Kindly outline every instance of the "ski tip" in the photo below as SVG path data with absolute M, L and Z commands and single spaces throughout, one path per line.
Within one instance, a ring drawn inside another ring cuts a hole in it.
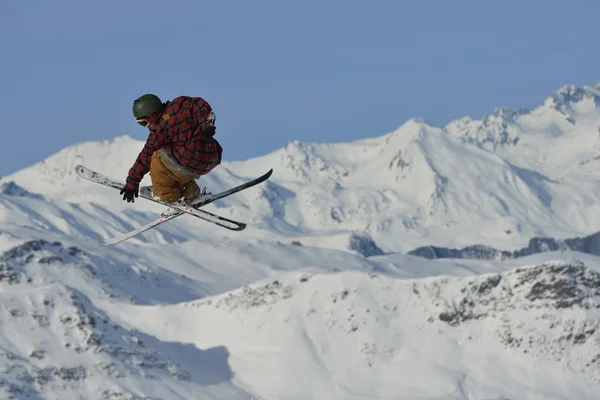
M 74 167 L 75 172 L 80 176 L 84 177 L 89 174 L 89 169 L 80 164 L 79 164 Z
M 122 242 L 123 240 L 119 238 L 110 238 L 108 239 L 104 239 L 100 242 L 104 245 L 108 246 L 117 244 Z
M 254 180 L 255 183 L 263 182 L 270 178 L 273 172 L 273 169 L 270 169 L 269 171 L 259 177 Z

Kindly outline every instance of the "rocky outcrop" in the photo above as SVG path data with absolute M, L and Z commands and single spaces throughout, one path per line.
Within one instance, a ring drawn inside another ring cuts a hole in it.
M 596 255 L 600 255 L 600 231 L 589 236 L 573 238 L 574 239 L 559 240 L 551 238 L 532 238 L 527 247 L 512 252 L 499 250 L 487 246 L 477 245 L 466 247 L 462 249 L 455 249 L 433 246 L 424 246 L 411 251 L 408 254 L 429 259 L 447 258 L 464 259 L 477 259 L 490 260 L 495 259 L 500 260 L 517 258 L 539 253 L 551 251 L 560 251 L 571 250 Z

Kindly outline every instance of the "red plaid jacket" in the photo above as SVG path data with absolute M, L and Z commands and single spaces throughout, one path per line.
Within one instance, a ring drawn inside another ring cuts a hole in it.
M 212 109 L 206 101 L 199 97 L 180 96 L 171 101 L 167 101 L 164 109 L 154 120 L 156 127 L 151 130 L 144 146 L 130 170 L 126 182 L 126 188 L 137 190 L 144 175 L 149 172 L 151 158 L 154 152 L 163 148 L 175 162 L 198 176 L 205 175 L 221 163 L 222 148 L 216 139 L 209 135 L 202 133 L 214 123 L 206 118 L 211 115 Z

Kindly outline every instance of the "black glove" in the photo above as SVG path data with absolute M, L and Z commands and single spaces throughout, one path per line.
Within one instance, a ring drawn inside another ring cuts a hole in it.
M 213 125 L 212 127 L 209 127 L 202 131 L 202 136 L 205 137 L 212 137 L 215 135 L 216 129 Z
M 123 200 L 125 200 L 128 202 L 134 202 L 134 195 L 137 199 L 138 195 L 138 190 L 123 188 L 120 192 L 121 195 L 123 195 Z

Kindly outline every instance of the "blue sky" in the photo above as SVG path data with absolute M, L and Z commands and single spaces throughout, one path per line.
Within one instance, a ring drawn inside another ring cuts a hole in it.
M 600 82 L 600 52 L 598 33 L 599 2 L 590 0 L 418 1 L 241 0 L 203 1 L 28 0 L 24 1 L 0 1 L 0 114 L 3 149 L 0 159 L 0 177 L 32 164 L 69 145 L 83 141 L 110 139 L 125 133 L 143 141 L 148 133 L 136 124 L 131 113 L 132 100 L 145 92 L 157 93 L 164 101 L 182 94 L 203 97 L 212 104 L 217 116 L 217 137 L 224 148 L 224 160 L 240 160 L 268 153 L 293 140 L 312 142 L 336 142 L 383 135 L 415 116 L 440 126 L 466 114 L 478 119 L 497 107 L 528 108 L 537 106 L 543 98 L 563 85 Z

